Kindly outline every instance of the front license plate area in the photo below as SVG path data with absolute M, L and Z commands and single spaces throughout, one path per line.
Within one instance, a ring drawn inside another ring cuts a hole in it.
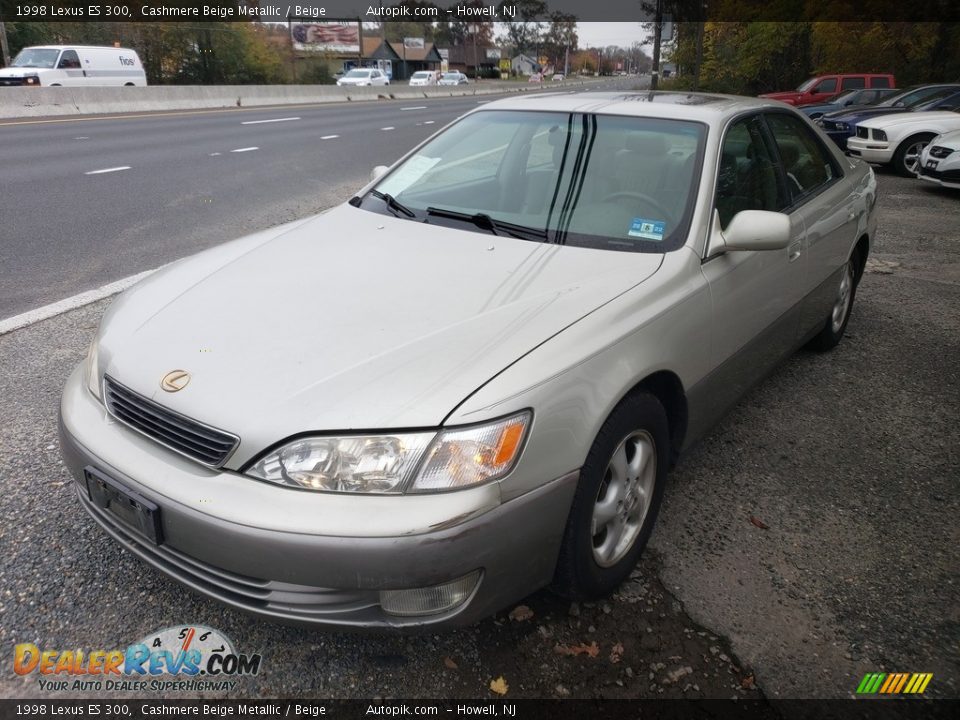
M 89 466 L 83 470 L 90 500 L 98 507 L 109 513 L 126 527 L 136 532 L 154 544 L 160 544 L 162 537 L 159 506 L 93 468 Z

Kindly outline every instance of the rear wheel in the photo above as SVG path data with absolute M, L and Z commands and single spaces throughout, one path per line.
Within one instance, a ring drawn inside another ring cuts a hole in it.
M 915 177 L 919 171 L 920 154 L 934 136 L 930 134 L 918 134 L 908 138 L 900 143 L 893 157 L 893 168 L 899 174 L 906 177 Z
M 810 349 L 823 352 L 831 349 L 837 345 L 843 336 L 850 317 L 856 290 L 858 277 L 858 256 L 855 252 L 844 267 L 837 286 L 833 307 L 820 332 L 807 344 Z
M 626 397 L 614 410 L 603 425 L 590 450 L 581 471 L 579 483 L 570 511 L 554 582 L 555 589 L 565 596 L 576 599 L 589 599 L 608 595 L 630 574 L 650 537 L 662 499 L 669 457 L 669 429 L 665 410 L 657 398 L 645 391 Z

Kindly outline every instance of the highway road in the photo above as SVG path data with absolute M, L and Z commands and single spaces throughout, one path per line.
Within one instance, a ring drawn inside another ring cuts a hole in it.
M 0 320 L 161 265 L 210 246 L 319 211 L 344 200 L 367 180 L 374 165 L 389 164 L 448 122 L 498 96 L 480 95 L 453 98 L 387 101 L 143 115 L 0 122 L 0 263 L 4 277 L 0 290 Z M 613 80 L 608 85 L 623 87 L 626 81 Z

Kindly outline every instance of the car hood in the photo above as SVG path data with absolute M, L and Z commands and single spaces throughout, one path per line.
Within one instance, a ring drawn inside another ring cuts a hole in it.
M 909 111 L 905 108 L 887 108 L 865 109 L 853 109 L 846 108 L 835 112 L 828 113 L 823 117 L 832 120 L 838 120 L 846 122 L 853 120 L 863 119 L 883 115 L 899 114 Z
M 881 116 L 859 123 L 868 127 L 881 128 L 892 128 L 903 125 L 940 123 L 944 121 L 951 122 L 955 120 L 960 124 L 960 113 L 949 111 L 924 111 L 906 113 L 891 117 Z
M 229 464 L 238 466 L 271 444 L 300 432 L 437 426 L 470 394 L 522 356 L 657 271 L 664 256 L 558 246 L 397 219 L 344 205 L 305 221 L 228 244 L 172 265 L 122 295 L 106 315 L 101 330 L 99 369 L 135 391 L 185 415 L 241 436 L 241 446 Z M 171 394 L 160 390 L 160 380 L 174 368 L 189 371 L 192 379 L 182 391 Z

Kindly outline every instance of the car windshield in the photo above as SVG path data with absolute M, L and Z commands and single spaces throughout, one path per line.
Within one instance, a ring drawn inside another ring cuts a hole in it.
M 857 89 L 844 92 L 830 99 L 827 103 L 834 104 L 841 104 L 848 100 L 856 100 L 862 90 Z
M 370 76 L 371 70 L 365 70 L 355 69 L 348 72 L 345 77 L 348 78 L 366 78 Z
M 524 239 L 620 251 L 661 252 L 677 249 L 684 244 L 696 195 L 706 130 L 701 123 L 668 119 L 566 113 L 489 110 L 469 115 L 421 148 L 377 184 L 374 191 L 354 202 L 362 208 L 411 220 Z
M 811 78 L 806 81 L 799 86 L 796 91 L 799 92 L 804 92 L 809 89 L 813 86 L 817 79 L 818 78 Z
M 21 51 L 15 58 L 11 64 L 11 67 L 33 68 L 43 68 L 45 69 L 54 68 L 59 54 L 59 50 L 53 49 L 38 49 L 28 48 Z
M 412 79 L 425 79 L 430 77 L 430 73 L 428 72 L 416 72 L 412 75 Z
M 931 94 L 915 102 L 911 102 L 908 106 L 912 111 L 923 111 L 935 109 L 935 106 L 949 99 L 952 100 L 960 91 L 958 88 L 946 88 Z
M 881 103 L 877 103 L 879 107 L 892 107 L 897 106 L 906 107 L 923 102 L 926 99 L 937 93 L 945 92 L 945 88 L 935 87 L 913 87 L 885 98 Z

